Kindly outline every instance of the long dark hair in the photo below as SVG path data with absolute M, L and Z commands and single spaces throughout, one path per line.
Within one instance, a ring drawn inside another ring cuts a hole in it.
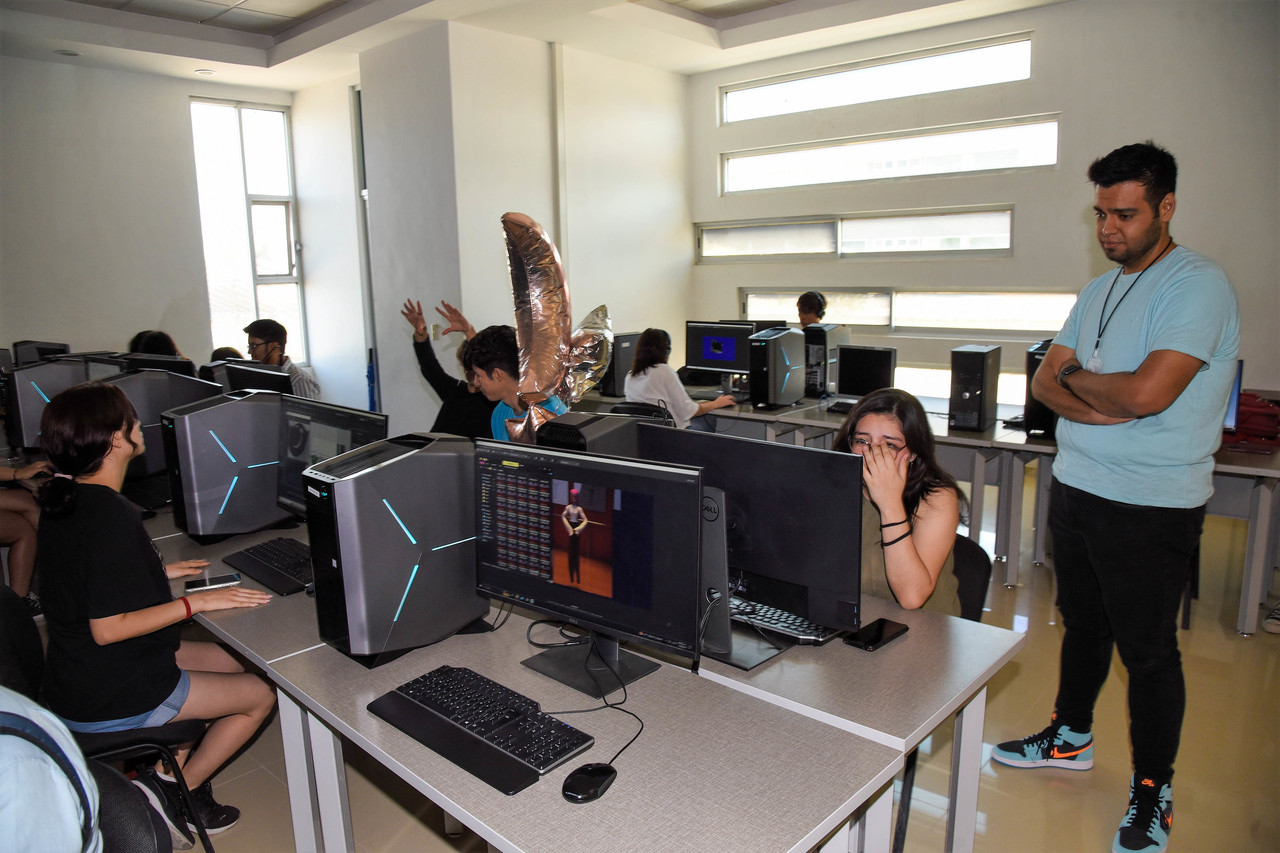
M 949 489 L 955 492 L 960 502 L 962 518 L 967 515 L 967 499 L 954 478 L 938 465 L 935 453 L 935 441 L 924 410 L 918 399 L 909 393 L 895 388 L 884 388 L 863 396 L 846 418 L 833 439 L 833 450 L 852 452 L 849 442 L 854 435 L 858 423 L 865 415 L 878 414 L 894 417 L 901 425 L 906 445 L 915 455 L 913 463 L 909 466 L 903 496 L 903 502 L 909 518 L 914 518 L 920 502 L 939 489 Z
M 123 429 L 127 440 L 133 445 L 130 433 L 138 418 L 134 407 L 118 385 L 91 382 L 69 388 L 58 394 L 46 405 L 41 418 L 41 446 L 60 476 L 52 478 L 41 488 L 38 499 L 43 510 L 54 516 L 68 514 L 74 506 L 76 485 L 72 478 L 89 475 L 98 471 L 111 448 L 114 434 Z
M 636 349 L 630 375 L 637 376 L 655 365 L 667 362 L 671 348 L 671 340 L 669 335 L 665 330 L 654 328 L 648 328 L 640 336 L 636 344 Z

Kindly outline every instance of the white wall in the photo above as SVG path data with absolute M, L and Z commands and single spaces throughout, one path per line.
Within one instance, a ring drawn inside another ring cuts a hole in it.
M 169 331 L 182 351 L 198 361 L 207 357 L 212 347 L 196 189 L 189 105 L 190 95 L 289 103 L 288 94 L 191 83 L 146 75 L 3 57 L 0 61 L 0 291 L 0 342 L 26 338 L 66 341 L 79 350 L 123 350 L 135 332 L 152 327 Z
M 703 265 L 693 269 L 695 313 L 701 316 L 737 316 L 739 287 L 885 287 L 920 290 L 1042 289 L 1076 293 L 1086 281 L 1110 267 L 1095 243 L 1091 212 L 1093 193 L 1083 174 L 1090 161 L 1121 145 L 1151 138 L 1171 150 L 1179 162 L 1178 210 L 1171 230 L 1178 241 L 1219 261 L 1227 270 L 1240 297 L 1247 385 L 1280 388 L 1280 344 L 1273 332 L 1280 320 L 1279 181 L 1275 162 L 1280 150 L 1280 6 L 1271 1 L 1078 0 L 1069 3 L 699 75 L 691 79 L 693 217 L 698 221 L 904 209 L 998 202 L 1014 204 L 1014 250 L 1012 258 L 932 261 L 856 258 L 834 262 Z M 718 196 L 718 152 L 805 140 L 817 140 L 1047 112 L 1061 112 L 1058 167 L 988 175 L 899 179 L 839 186 Z M 1020 31 L 1033 33 L 1032 80 L 716 127 L 716 92 L 719 85 Z M 898 338 L 887 341 L 900 347 L 900 363 L 944 365 L 953 341 Z M 1002 367 L 1018 371 L 1023 359 L 1006 344 Z
M 366 374 L 366 349 L 358 237 L 359 198 L 355 166 L 351 88 L 357 82 L 353 77 L 298 92 L 291 111 L 300 226 L 303 241 L 302 264 L 311 363 L 320 379 L 325 401 L 358 408 L 369 408 Z

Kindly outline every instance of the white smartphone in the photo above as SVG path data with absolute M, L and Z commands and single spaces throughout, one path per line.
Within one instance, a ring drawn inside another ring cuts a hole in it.
M 185 592 L 196 592 L 237 585 L 241 583 L 241 574 L 233 572 L 225 574 L 195 578 L 185 581 Z

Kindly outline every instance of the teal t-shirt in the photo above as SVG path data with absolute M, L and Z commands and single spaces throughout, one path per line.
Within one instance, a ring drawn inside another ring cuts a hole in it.
M 505 441 L 509 439 L 506 427 L 506 419 L 519 417 L 521 415 L 504 402 L 500 401 L 496 405 L 491 416 L 491 431 L 493 439 Z M 563 414 L 568 410 L 566 405 L 556 396 L 552 396 L 536 405 L 557 415 Z
M 1180 245 L 1142 274 L 1117 276 L 1114 270 L 1094 279 L 1083 289 L 1055 343 L 1073 349 L 1081 364 L 1090 364 L 1106 304 L 1105 330 L 1097 347 L 1098 373 L 1133 371 L 1155 350 L 1174 350 L 1201 360 L 1202 367 L 1179 397 L 1164 412 L 1116 425 L 1087 425 L 1061 419 L 1056 429 L 1058 453 L 1052 470 L 1061 482 L 1111 500 L 1138 505 L 1186 508 L 1202 506 L 1212 493 L 1213 454 L 1220 442 L 1228 394 L 1234 380 L 1240 337 L 1237 301 L 1225 273 L 1217 263 Z

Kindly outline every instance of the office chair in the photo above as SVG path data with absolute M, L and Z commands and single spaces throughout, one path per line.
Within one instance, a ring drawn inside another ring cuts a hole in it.
M 610 409 L 608 413 L 639 417 L 649 418 L 662 421 L 665 425 L 674 426 L 674 420 L 666 406 L 639 402 L 627 402 L 615 403 Z
M 964 535 L 957 534 L 953 552 L 953 572 L 958 582 L 957 595 L 960 605 L 961 618 L 980 622 L 992 572 L 992 560 L 977 542 Z M 893 853 L 903 853 L 918 756 L 918 750 L 912 750 L 906 757 L 897 819 L 893 841 Z
M 206 720 L 184 720 L 160 726 L 115 732 L 89 733 L 72 732 L 86 758 L 106 762 L 146 756 L 162 756 L 169 764 L 189 815 L 197 815 L 188 787 L 173 753 L 174 748 L 198 740 L 205 732 Z M 0 588 L 0 683 L 37 701 L 44 668 L 44 650 L 35 621 L 22 599 L 7 586 Z M 206 829 L 198 817 L 193 817 L 197 833 L 206 853 L 214 853 Z

